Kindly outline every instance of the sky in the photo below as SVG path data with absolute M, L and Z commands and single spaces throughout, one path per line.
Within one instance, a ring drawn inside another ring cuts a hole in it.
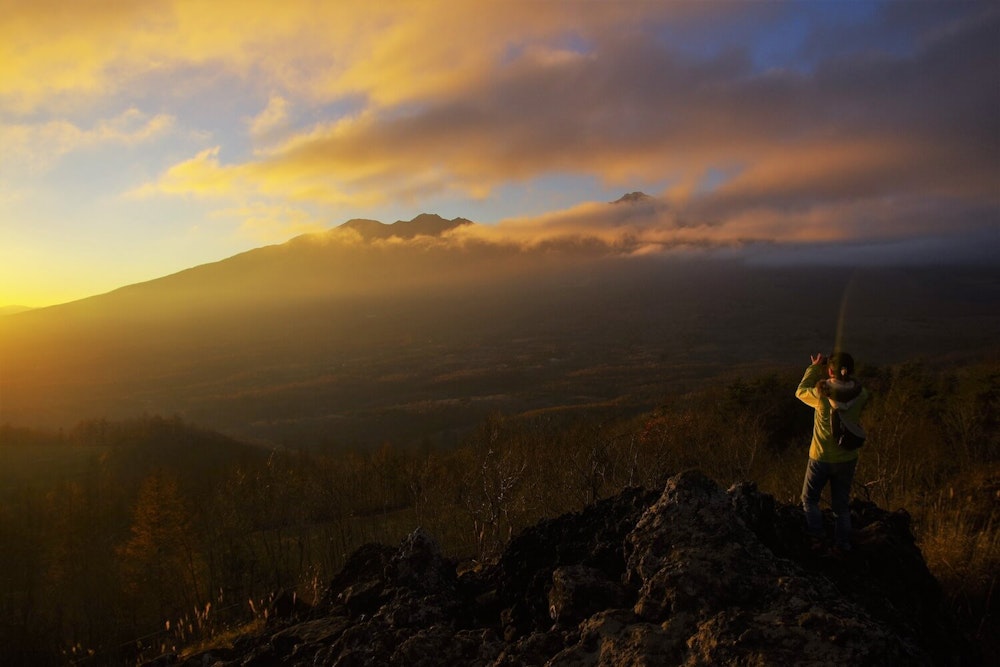
M 0 304 L 39 307 L 90 296 L 364 217 L 390 223 L 426 212 L 476 221 L 478 234 L 530 243 L 550 237 L 603 239 L 612 251 L 639 254 L 720 250 L 758 262 L 988 262 L 1000 246 L 1000 5 L 993 1 L 774 1 L 512 0 L 343 2 L 246 0 L 0 0 Z M 638 206 L 607 204 L 634 190 L 652 195 Z

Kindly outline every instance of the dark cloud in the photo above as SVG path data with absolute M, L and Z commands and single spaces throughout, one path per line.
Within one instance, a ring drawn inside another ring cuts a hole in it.
M 745 49 L 734 48 L 708 59 L 691 59 L 654 40 L 598 40 L 594 51 L 548 60 L 526 54 L 471 87 L 445 98 L 365 119 L 347 131 L 319 135 L 274 158 L 321 168 L 329 161 L 381 162 L 381 169 L 359 169 L 359 182 L 391 184 L 416 171 L 482 188 L 555 171 L 627 178 L 628 173 L 683 172 L 720 164 L 753 164 L 761 152 L 784 149 L 788 160 L 846 141 L 898 152 L 898 164 L 878 178 L 857 165 L 861 178 L 835 173 L 810 185 L 818 198 L 861 195 L 917 187 L 979 192 L 996 182 L 1000 88 L 996 83 L 1000 29 L 997 11 L 982 11 L 972 20 L 965 16 L 910 39 L 916 50 L 902 54 L 861 49 L 822 62 L 809 74 L 792 69 L 758 72 Z M 927 20 L 913 20 L 911 30 L 928 30 Z M 889 13 L 904 11 L 890 3 Z

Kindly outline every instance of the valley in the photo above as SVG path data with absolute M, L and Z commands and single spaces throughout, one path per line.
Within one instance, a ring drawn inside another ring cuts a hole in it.
M 666 395 L 773 368 L 797 368 L 814 348 L 833 348 L 839 328 L 845 345 L 866 363 L 878 365 L 916 358 L 946 361 L 995 356 L 1000 322 L 1000 276 L 990 269 L 858 269 L 848 272 L 808 268 L 759 268 L 718 260 L 700 262 L 627 258 L 559 264 L 553 269 L 534 256 L 529 271 L 514 273 L 507 258 L 480 261 L 464 281 L 436 285 L 403 281 L 375 290 L 303 291 L 303 276 L 274 285 L 274 293 L 248 304 L 226 298 L 220 284 L 259 281 L 296 263 L 291 258 L 243 276 L 211 267 L 221 278 L 203 283 L 200 299 L 158 308 L 175 287 L 168 278 L 80 302 L 0 319 L 0 423 L 66 429 L 81 419 L 171 415 L 264 445 L 342 448 L 422 442 L 451 443 L 489 414 L 602 406 L 627 413 L 656 406 Z M 434 255 L 407 268 L 429 273 L 443 257 Z

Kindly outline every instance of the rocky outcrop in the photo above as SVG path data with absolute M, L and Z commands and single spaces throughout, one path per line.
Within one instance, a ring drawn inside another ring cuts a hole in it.
M 858 500 L 852 506 L 856 531 L 856 549 L 841 557 L 813 554 L 803 540 L 800 509 L 778 503 L 748 483 L 724 490 L 696 470 L 671 477 L 661 493 L 632 489 L 575 513 L 542 522 L 518 534 L 495 564 L 461 571 L 442 555 L 433 538 L 418 529 L 397 548 L 369 544 L 353 554 L 315 609 L 289 606 L 258 635 L 242 637 L 231 647 L 187 658 L 186 665 L 330 665 L 340 667 L 368 665 L 552 666 L 561 667 L 648 665 L 976 665 L 976 658 L 943 605 L 938 585 L 925 566 L 903 512 L 890 513 Z

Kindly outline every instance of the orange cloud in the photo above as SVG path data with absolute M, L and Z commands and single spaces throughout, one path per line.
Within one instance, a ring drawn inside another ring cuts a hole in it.
M 953 210 L 949 201 L 931 197 L 914 200 L 897 201 L 880 197 L 849 199 L 791 208 L 778 203 L 736 208 L 719 218 L 704 217 L 701 211 L 676 205 L 665 198 L 649 197 L 635 202 L 592 202 L 538 216 L 504 220 L 497 224 L 458 227 L 440 239 L 424 239 L 423 243 L 474 247 L 485 244 L 531 252 L 557 250 L 563 254 L 595 256 L 627 256 L 672 253 L 694 250 L 731 253 L 757 247 L 797 247 L 814 244 L 878 244 L 916 237 L 959 238 L 982 229 L 982 214 L 965 216 Z
M 581 29 L 609 28 L 633 13 L 614 4 L 590 6 L 586 12 L 568 3 L 513 3 L 489 0 L 458 4 L 441 0 L 378 3 L 309 1 L 277 4 L 268 0 L 218 0 L 209 4 L 195 0 L 156 0 L 138 3 L 131 0 L 39 0 L 29 3 L 6 3 L 0 30 L 0 108 L 25 113 L 35 109 L 76 104 L 112 92 L 188 68 L 210 66 L 238 78 L 261 77 L 272 86 L 317 99 L 333 99 L 358 92 L 380 107 L 445 94 L 478 79 L 513 45 L 538 43 L 554 34 Z M 646 16 L 682 10 L 652 6 L 645 8 Z
M 949 197 L 971 207 L 998 202 L 997 87 L 992 85 L 997 13 L 973 8 L 976 20 L 954 20 L 948 30 L 929 32 L 908 52 L 871 57 L 861 52 L 812 63 L 805 69 L 761 69 L 747 49 L 735 48 L 693 55 L 675 47 L 656 29 L 668 25 L 677 33 L 687 20 L 725 20 L 727 13 L 768 10 L 690 3 L 573 3 L 447 2 L 359 3 L 178 0 L 146 3 L 114 2 L 66 3 L 61 13 L 36 3 L 13 9 L 0 34 L 10 59 L 1 58 L 0 109 L 40 109 L 78 93 L 83 98 L 133 87 L 146 91 L 169 80 L 185 95 L 225 79 L 270 95 L 268 104 L 244 126 L 257 149 L 247 161 L 225 163 L 219 145 L 175 165 L 136 192 L 225 198 L 228 205 L 363 207 L 390 202 L 417 203 L 433 196 L 484 200 L 503 186 L 553 174 L 583 176 L 628 189 L 632 181 L 666 182 L 674 218 L 663 225 L 671 239 L 712 240 L 738 227 L 747 238 L 756 238 L 750 221 L 757 220 L 770 239 L 780 227 L 793 237 L 806 232 L 781 222 L 787 209 L 806 216 L 843 209 L 845 201 Z M 293 111 L 318 122 L 294 128 Z M 544 233 L 555 234 L 557 214 Z M 325 104 L 338 109 L 324 119 Z
M 95 3 L 91 2 L 65 3 L 55 0 L 42 0 L 29 3 L 4 3 L 3 11 L 4 19 L 0 24 L 0 108 L 24 114 L 41 106 L 60 106 L 73 105 L 73 95 L 95 95 L 108 91 L 110 82 L 105 70 L 119 57 L 117 47 L 131 24 L 139 18 L 144 10 L 142 5 L 128 1 Z
M 348 66 L 330 90 L 355 91 L 366 80 L 369 105 L 354 114 L 316 125 L 256 155 L 252 162 L 219 168 L 243 171 L 250 186 L 272 196 L 320 202 L 417 201 L 435 194 L 484 199 L 499 185 L 554 173 L 598 176 L 604 183 L 627 187 L 632 180 L 673 179 L 673 196 L 698 199 L 713 168 L 732 169 L 737 175 L 713 200 L 752 203 L 782 196 L 811 201 L 894 193 L 930 187 L 942 195 L 995 199 L 996 156 L 989 151 L 997 123 L 972 106 L 955 107 L 906 82 L 920 72 L 929 71 L 937 50 L 929 48 L 906 60 L 864 62 L 865 76 L 858 84 L 833 69 L 803 75 L 787 72 L 757 74 L 746 59 L 724 55 L 708 60 L 689 60 L 647 38 L 603 40 L 583 18 L 569 24 L 597 41 L 585 50 L 537 46 L 531 38 L 552 28 L 546 13 L 519 43 L 524 47 L 504 56 L 498 38 L 514 25 L 491 4 L 484 10 L 491 33 L 478 24 L 452 40 L 427 40 L 426 19 L 441 8 L 412 9 L 389 21 L 381 34 L 387 38 L 365 51 L 373 57 Z M 980 30 L 950 36 L 971 69 L 992 46 Z M 483 43 L 454 71 L 434 73 L 470 35 Z M 939 80 L 922 79 L 928 89 L 954 85 L 946 71 Z M 470 17 L 458 10 L 437 28 L 443 30 Z M 419 34 L 428 42 L 416 50 Z M 969 93 L 978 91 L 971 76 Z

